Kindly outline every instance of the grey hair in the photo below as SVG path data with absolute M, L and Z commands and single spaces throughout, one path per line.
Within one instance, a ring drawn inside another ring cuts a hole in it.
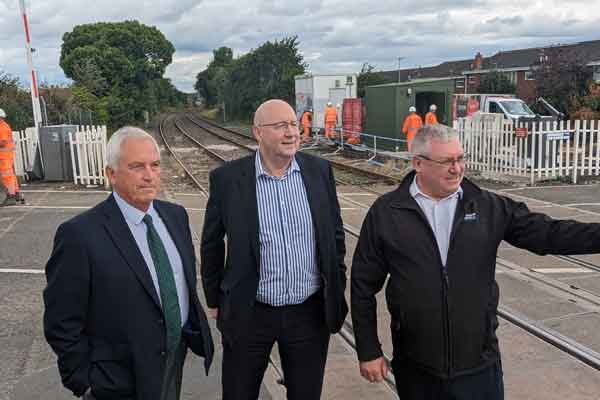
M 430 141 L 435 140 L 446 143 L 458 137 L 458 132 L 454 129 L 442 124 L 435 124 L 431 125 L 426 125 L 420 128 L 415 135 L 412 141 L 411 148 L 411 156 L 428 155 L 430 151 Z
M 160 150 L 154 137 L 141 128 L 129 126 L 125 126 L 115 131 L 108 141 L 106 150 L 107 166 L 114 170 L 117 169 L 121 154 L 122 143 L 129 139 L 144 139 L 151 140 L 155 146 L 158 154 L 160 158 Z

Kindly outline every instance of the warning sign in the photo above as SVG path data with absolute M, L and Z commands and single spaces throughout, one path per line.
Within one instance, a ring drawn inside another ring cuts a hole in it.
M 528 135 L 528 129 L 525 127 L 517 127 L 519 128 L 515 128 L 515 136 L 521 138 L 527 137 Z

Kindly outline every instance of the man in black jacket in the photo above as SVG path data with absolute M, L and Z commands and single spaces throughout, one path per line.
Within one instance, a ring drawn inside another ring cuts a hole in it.
M 46 266 L 47 286 L 44 292 L 44 330 L 47 341 L 58 356 L 58 366 L 63 385 L 77 396 L 100 400 L 179 400 L 184 359 L 188 348 L 204 358 L 207 373 L 213 354 L 213 346 L 208 323 L 197 294 L 196 263 L 188 216 L 184 207 L 155 199 L 160 189 L 160 152 L 153 137 L 139 128 L 125 127 L 114 133 L 107 145 L 107 173 L 114 192 L 97 206 L 63 223 L 57 230 L 52 254 Z
M 339 331 L 348 311 L 344 296 L 346 278 L 344 233 L 332 170 L 328 161 L 297 152 L 300 137 L 294 110 L 282 100 L 269 100 L 256 110 L 253 132 L 259 144 L 259 151 L 255 154 L 232 162 L 212 172 L 210 178 L 210 197 L 208 201 L 202 238 L 202 280 L 210 314 L 215 318 L 223 337 L 223 368 L 222 379 L 224 400 L 256 400 L 273 345 L 277 341 L 283 369 L 288 400 L 318 400 L 320 396 L 330 334 Z
M 352 266 L 351 289 L 351 308 L 361 375 L 372 382 L 381 380 L 387 371 L 377 333 L 375 296 L 382 288 L 388 276 L 386 299 L 392 319 L 393 370 L 401 400 L 450 399 L 490 400 L 503 399 L 503 383 L 498 342 L 495 332 L 498 325 L 496 314 L 499 298 L 499 289 L 495 279 L 496 251 L 502 240 L 538 254 L 578 254 L 600 252 L 600 224 L 588 224 L 571 221 L 556 221 L 543 214 L 530 212 L 526 205 L 481 189 L 464 177 L 465 156 L 456 131 L 441 125 L 430 125 L 419 130 L 412 144 L 413 164 L 415 171 L 408 175 L 396 190 L 380 197 L 372 206 L 364 222 Z

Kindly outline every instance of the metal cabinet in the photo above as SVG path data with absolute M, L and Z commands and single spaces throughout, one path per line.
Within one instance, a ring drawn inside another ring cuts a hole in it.
M 69 142 L 69 132 L 73 133 L 77 131 L 77 125 L 58 125 L 54 126 L 45 126 L 39 128 L 39 140 L 42 156 L 44 175 L 44 181 L 73 181 L 73 172 L 72 161 Z

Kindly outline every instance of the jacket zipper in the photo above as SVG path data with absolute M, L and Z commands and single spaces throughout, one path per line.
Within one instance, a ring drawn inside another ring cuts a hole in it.
M 442 282 L 442 300 L 444 309 L 442 311 L 444 323 L 443 328 L 446 331 L 444 336 L 446 349 L 445 354 L 445 359 L 446 369 L 449 378 L 453 372 L 452 367 L 452 363 L 453 354 L 450 328 L 449 307 L 449 302 L 448 298 L 449 294 L 449 279 L 446 267 L 444 265 L 441 258 L 435 234 L 422 210 L 418 207 L 417 211 L 425 225 L 429 228 L 430 238 L 432 239 L 440 266 Z M 454 226 L 452 231 L 450 244 L 448 250 L 448 254 L 450 254 L 452 240 L 458 224 L 453 224 Z M 461 203 L 457 204 L 457 210 L 460 204 Z
M 443 289 L 443 298 L 444 308 L 443 313 L 445 325 L 446 335 L 445 335 L 447 351 L 446 352 L 446 360 L 448 378 L 452 377 L 453 370 L 452 366 L 453 362 L 453 351 L 451 329 L 450 319 L 449 314 L 450 314 L 449 305 L 449 279 L 446 267 L 442 267 Z

